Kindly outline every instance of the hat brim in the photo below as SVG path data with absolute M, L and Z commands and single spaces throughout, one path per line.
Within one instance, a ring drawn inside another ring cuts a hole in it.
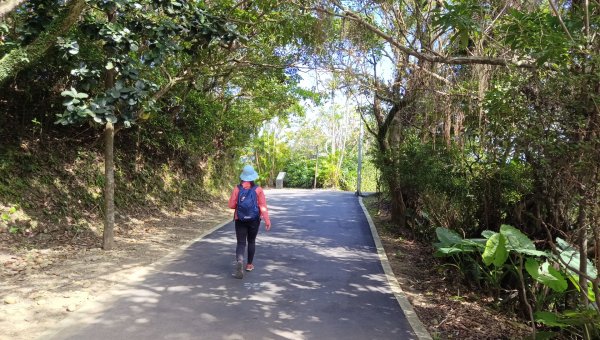
M 258 174 L 255 172 L 254 174 L 242 175 L 240 175 L 240 179 L 243 181 L 253 181 L 259 178 Z

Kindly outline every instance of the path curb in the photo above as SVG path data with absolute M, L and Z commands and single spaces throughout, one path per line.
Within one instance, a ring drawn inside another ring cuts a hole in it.
M 366 217 L 370 227 L 371 233 L 373 237 L 379 258 L 392 291 L 412 328 L 419 340 L 433 340 L 426 328 L 421 321 L 403 292 L 394 274 L 373 221 L 364 204 L 362 197 L 358 196 L 358 200 L 363 212 Z

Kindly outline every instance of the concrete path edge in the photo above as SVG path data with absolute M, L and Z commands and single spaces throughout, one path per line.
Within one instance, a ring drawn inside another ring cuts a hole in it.
M 364 204 L 362 197 L 359 196 L 358 199 L 364 214 L 367 218 L 376 247 L 379 258 L 392 291 L 417 337 L 421 340 L 433 340 L 426 328 L 420 320 L 401 288 L 394 274 L 373 221 Z

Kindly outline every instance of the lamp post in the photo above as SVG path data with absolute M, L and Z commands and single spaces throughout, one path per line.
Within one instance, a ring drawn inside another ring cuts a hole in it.
M 361 182 L 362 160 L 362 151 L 363 129 L 363 123 L 361 118 L 360 123 L 359 141 L 358 146 L 358 155 L 357 176 L 357 186 L 356 193 L 354 193 L 358 196 L 361 195 Z
M 313 185 L 313 189 L 316 189 L 317 184 L 318 168 L 318 158 L 319 154 L 318 145 L 316 148 L 316 153 L 315 170 L 314 181 Z

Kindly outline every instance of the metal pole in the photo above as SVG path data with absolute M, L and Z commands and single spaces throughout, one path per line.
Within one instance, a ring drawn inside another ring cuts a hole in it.
M 316 155 L 315 170 L 314 180 L 313 189 L 316 189 L 317 184 L 318 168 L 318 158 L 319 154 L 318 147 L 317 145 L 316 151 Z
M 361 118 L 360 123 L 359 141 L 358 146 L 358 159 L 357 180 L 357 187 L 356 194 L 357 196 L 361 194 L 361 181 L 362 159 L 362 151 L 363 129 L 363 123 Z

